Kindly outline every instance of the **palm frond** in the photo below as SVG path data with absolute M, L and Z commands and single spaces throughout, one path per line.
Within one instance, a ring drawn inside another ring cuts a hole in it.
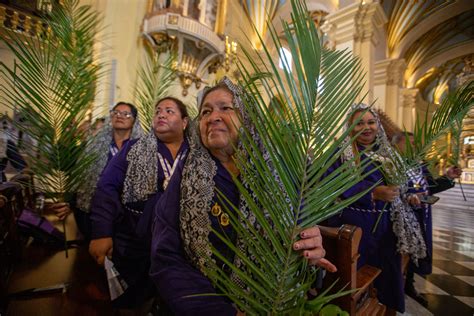
M 136 102 L 139 112 L 140 121 L 145 131 L 148 131 L 151 127 L 154 114 L 156 102 L 167 95 L 168 90 L 172 84 L 175 77 L 175 72 L 173 68 L 176 58 L 173 54 L 170 54 L 162 65 L 159 59 L 159 55 L 155 52 L 151 51 L 147 51 L 145 62 L 139 67 L 138 74 L 138 81 L 135 90 L 135 94 Z
M 470 81 L 445 97 L 440 105 L 433 114 L 431 122 L 426 114 L 423 120 L 418 116 L 416 120 L 414 130 L 414 148 L 407 147 L 406 159 L 415 163 L 419 161 L 428 161 L 430 155 L 433 151 L 433 147 L 437 141 L 458 124 L 459 125 L 462 120 L 474 104 L 474 82 Z M 459 157 L 460 146 L 455 148 L 452 153 L 454 157 Z M 441 148 L 437 147 L 435 151 L 440 152 Z
M 26 151 L 29 166 L 37 176 L 40 189 L 47 193 L 63 195 L 68 192 L 73 192 L 83 178 L 83 173 L 93 161 L 93 157 L 88 156 L 85 150 L 87 132 L 78 127 L 86 118 L 87 113 L 95 97 L 95 82 L 101 74 L 101 65 L 93 61 L 93 43 L 100 26 L 98 14 L 88 6 L 79 6 L 78 0 L 66 0 L 61 6 L 56 8 L 47 19 L 49 31 L 39 37 L 27 37 L 13 32 L 9 33 L 10 40 L 3 41 L 13 53 L 17 61 L 13 68 L 0 61 L 0 71 L 5 83 L 1 85 L 0 89 L 4 97 L 4 105 L 18 110 L 23 119 L 17 127 L 32 138 L 37 146 Z
M 298 313 L 308 307 L 305 295 L 316 275 L 307 268 L 307 263 L 291 246 L 298 240 L 300 231 L 330 217 L 361 196 L 338 202 L 338 196 L 362 179 L 361 168 L 353 168 L 354 161 L 346 162 L 328 177 L 324 178 L 328 169 L 340 156 L 344 148 L 343 141 L 352 131 L 344 129 L 343 121 L 347 112 L 361 92 L 363 77 L 359 61 L 353 58 L 350 52 L 328 51 L 322 48 L 313 22 L 309 16 L 303 1 L 292 0 L 292 24 L 284 22 L 284 40 L 292 55 L 293 65 L 291 72 L 287 61 L 282 71 L 272 59 L 270 48 L 266 45 L 256 59 L 254 53 L 244 49 L 246 67 L 241 64 L 242 84 L 246 88 L 245 108 L 253 127 L 243 129 L 240 136 L 242 151 L 237 154 L 236 163 L 241 173 L 239 179 L 235 179 L 240 193 L 240 197 L 248 206 L 249 212 L 255 217 L 255 221 L 235 215 L 239 212 L 236 207 L 228 212 L 241 244 L 235 245 L 225 236 L 219 235 L 235 253 L 242 265 L 238 266 L 226 260 L 224 256 L 214 249 L 214 254 L 226 263 L 243 286 L 238 286 L 233 278 L 218 268 L 206 272 L 221 291 L 230 297 L 238 307 L 248 314 L 289 314 Z M 279 52 L 283 44 L 273 27 L 268 25 L 273 44 Z M 277 102 L 280 106 L 272 109 L 266 105 L 271 100 Z M 254 134 L 259 134 L 261 143 L 252 138 Z M 262 151 L 262 147 L 268 154 L 268 158 Z

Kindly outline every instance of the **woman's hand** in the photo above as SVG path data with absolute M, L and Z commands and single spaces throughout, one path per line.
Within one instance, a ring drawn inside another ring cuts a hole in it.
M 103 265 L 106 256 L 110 258 L 112 257 L 113 245 L 113 241 L 111 237 L 105 237 L 103 238 L 95 239 L 91 240 L 89 247 L 89 252 L 99 265 Z
M 61 203 L 56 203 L 48 204 L 45 206 L 46 210 L 54 212 L 57 217 L 61 220 L 64 220 L 72 211 L 69 205 L 69 203 L 63 202 L 59 202 Z
M 418 207 L 419 205 L 420 207 L 421 203 L 420 198 L 418 194 L 409 194 L 407 197 L 407 201 L 409 204 L 409 205 Z
M 336 272 L 337 270 L 336 266 L 331 263 L 331 262 L 324 258 L 326 252 L 322 244 L 322 236 L 319 228 L 316 226 L 303 230 L 300 234 L 301 240 L 297 241 L 293 245 L 294 250 L 301 251 L 302 255 L 309 261 L 309 264 L 318 266 L 324 268 L 330 272 Z
M 397 196 L 398 197 L 400 194 L 399 188 L 400 187 L 391 185 L 389 186 L 382 185 L 375 187 L 373 191 L 372 192 L 374 201 L 375 200 L 379 200 L 385 202 L 393 202 Z
M 451 168 L 450 166 L 446 172 L 446 176 L 450 179 L 453 180 L 460 177 L 462 174 L 462 169 L 456 166 L 452 166 Z

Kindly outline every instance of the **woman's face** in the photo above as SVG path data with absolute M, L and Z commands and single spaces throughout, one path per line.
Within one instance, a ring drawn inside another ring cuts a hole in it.
M 128 105 L 124 104 L 119 104 L 111 113 L 111 122 L 113 129 L 118 130 L 131 130 L 135 121 L 135 119 L 132 115 L 131 109 Z
M 157 104 L 155 109 L 155 113 L 153 119 L 153 126 L 155 134 L 159 139 L 165 142 L 169 140 L 176 140 L 183 139 L 184 135 L 184 131 L 188 122 L 188 118 L 183 118 L 178 106 L 173 100 L 166 99 Z
M 240 126 L 240 121 L 237 114 L 234 109 L 233 104 L 233 95 L 228 91 L 224 89 L 218 89 L 207 94 L 202 104 L 201 110 L 199 114 L 199 126 L 202 143 L 212 152 L 215 151 L 223 151 L 229 154 L 233 154 L 233 146 L 237 145 L 238 137 L 238 130 Z
M 370 145 L 374 142 L 378 130 L 378 126 L 377 121 L 373 114 L 369 111 L 363 112 L 365 111 L 358 111 L 352 116 L 351 124 L 356 121 L 360 118 L 352 132 L 354 136 L 360 132 L 362 133 L 356 138 L 358 144 L 366 146 Z

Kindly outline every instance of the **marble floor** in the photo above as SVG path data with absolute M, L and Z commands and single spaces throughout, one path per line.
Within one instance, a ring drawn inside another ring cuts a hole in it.
M 410 298 L 407 298 L 406 311 L 403 315 L 452 315 L 457 316 L 474 315 L 474 185 L 462 184 L 467 201 L 464 201 L 459 185 L 450 190 L 437 194 L 441 199 L 433 206 L 433 274 L 424 277 L 415 275 L 415 287 L 428 301 L 428 307 L 425 308 Z

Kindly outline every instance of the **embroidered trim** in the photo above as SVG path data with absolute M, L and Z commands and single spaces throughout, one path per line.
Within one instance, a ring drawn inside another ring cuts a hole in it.
M 389 210 L 387 209 L 382 210 L 372 209 L 363 209 L 350 206 L 345 208 L 347 209 L 355 211 L 370 213 L 374 213 L 389 212 Z

